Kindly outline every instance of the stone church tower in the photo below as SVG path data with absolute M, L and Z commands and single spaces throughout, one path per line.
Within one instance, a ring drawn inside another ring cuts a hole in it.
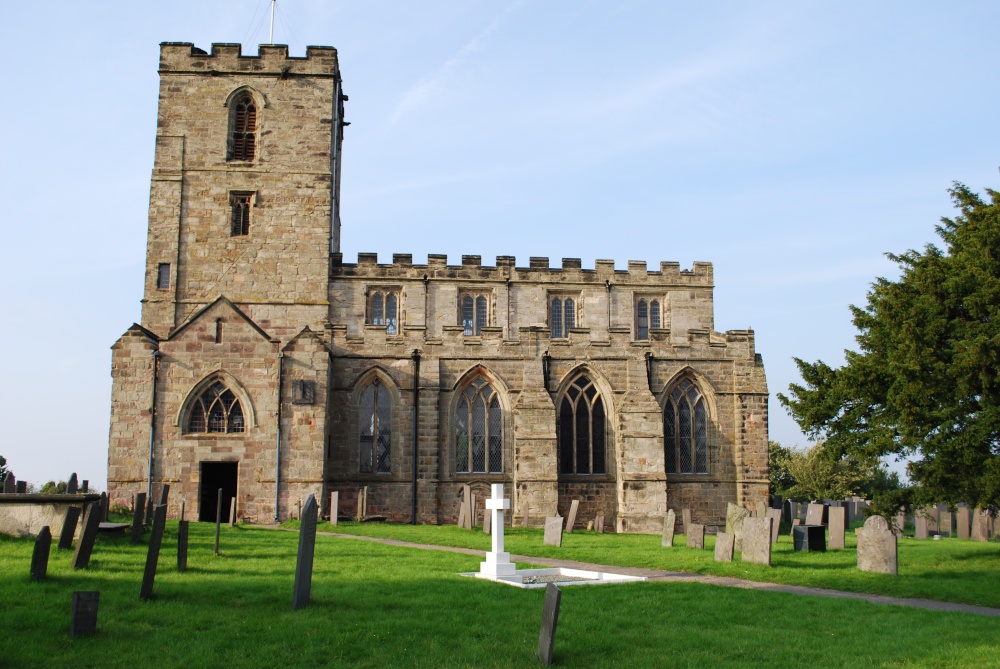
M 570 257 L 553 269 L 546 258 L 531 258 L 526 268 L 507 255 L 486 267 L 479 256 L 463 256 L 459 266 L 433 253 L 423 265 L 400 253 L 384 265 L 371 253 L 346 263 L 339 247 L 339 188 L 345 100 L 335 49 L 309 46 L 304 58 L 289 57 L 285 46 L 261 46 L 257 56 L 243 56 L 239 44 L 214 44 L 210 54 L 185 42 L 161 44 L 158 126 L 151 189 L 142 323 L 133 325 L 113 346 L 113 381 L 108 480 L 112 499 L 171 485 L 171 513 L 185 500 L 189 519 L 215 519 L 218 489 L 223 489 L 225 513 L 235 497 L 238 517 L 255 523 L 288 518 L 300 500 L 314 492 L 328 513 L 329 492 L 339 491 L 342 511 L 354 512 L 362 489 L 368 488 L 366 512 L 401 522 L 454 523 L 463 484 L 484 496 L 489 483 L 504 482 L 518 521 L 526 511 L 535 526 L 580 499 L 580 522 L 601 514 L 620 531 L 659 532 L 666 508 L 691 508 L 696 522 L 721 524 L 728 501 L 749 505 L 767 499 L 767 388 L 752 330 L 715 332 L 712 265 L 697 262 L 690 271 L 666 261 L 654 270 L 631 260 L 626 271 L 603 259 L 591 270 Z

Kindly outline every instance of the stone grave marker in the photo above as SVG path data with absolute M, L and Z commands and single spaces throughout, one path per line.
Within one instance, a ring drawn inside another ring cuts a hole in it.
M 732 562 L 734 554 L 734 543 L 735 537 L 731 534 L 725 532 L 721 532 L 716 534 L 716 541 L 715 545 L 714 558 L 716 562 Z
M 219 487 L 217 494 L 217 512 L 216 517 L 215 540 L 214 551 L 216 556 L 219 556 L 219 551 L 221 527 L 222 511 L 223 489 Z
M 784 505 L 784 499 L 781 495 L 773 496 L 772 501 L 771 508 L 779 510 L 779 511 L 783 509 Z
M 846 517 L 845 508 L 841 507 L 831 507 L 829 510 L 829 523 L 828 527 L 829 535 L 829 549 L 841 549 L 845 548 Z
M 849 527 L 854 520 L 854 513 L 855 509 L 850 500 L 843 500 L 837 504 L 845 509 L 845 527 Z
M 780 528 L 782 513 L 781 509 L 769 509 L 766 516 L 767 517 L 772 519 L 771 543 L 777 543 L 780 533 Z
M 475 493 L 470 493 L 468 510 L 466 515 L 467 525 L 467 530 L 473 530 L 477 504 L 476 503 L 476 497 Z
M 952 536 L 953 524 L 952 512 L 946 507 L 942 509 L 939 508 L 939 532 L 942 536 L 950 538 Z
M 823 525 L 823 520 L 825 508 L 825 505 L 820 503 L 810 503 L 807 508 L 807 512 L 805 525 Z
M 492 516 L 488 508 L 484 510 L 483 525 L 483 532 L 486 534 L 491 534 L 492 526 Z
M 493 483 L 491 487 L 492 496 L 485 501 L 485 507 L 484 524 L 489 523 L 493 529 L 491 533 L 491 551 L 487 553 L 485 561 L 480 563 L 480 573 L 493 579 L 503 576 L 514 576 L 516 568 L 516 564 L 510 562 L 510 554 L 504 550 L 504 512 L 510 508 L 510 500 L 503 497 L 504 492 L 502 483 Z
M 593 531 L 594 529 L 594 520 L 592 520 L 588 522 L 586 529 L 588 531 Z
M 791 525 L 790 536 L 794 537 L 795 533 L 795 528 L 801 525 L 801 520 L 798 518 L 794 518 L 792 521 Z
M 466 529 L 471 529 L 471 508 L 470 504 L 471 500 L 471 488 L 468 484 L 462 486 L 462 496 L 460 505 L 459 522 L 459 527 Z
M 101 492 L 100 506 L 101 510 L 100 517 L 101 522 L 107 522 L 109 515 L 109 503 L 108 496 L 106 492 Z
M 566 533 L 572 533 L 575 524 L 579 506 L 579 500 L 576 499 L 572 500 L 566 526 Z
M 42 580 L 46 577 L 51 545 L 52 537 L 49 526 L 43 526 L 35 541 L 30 568 L 30 576 L 31 580 L 38 581 Z
M 990 518 L 989 513 L 980 508 L 976 508 L 973 514 L 973 522 L 971 530 L 971 537 L 974 541 L 983 542 L 988 542 L 990 534 Z
M 75 552 L 72 559 L 72 565 L 74 569 L 85 569 L 89 566 L 89 562 L 99 527 L 99 516 L 95 504 L 87 504 L 84 511 L 83 532 L 80 539 L 77 543 Z
M 662 533 L 661 544 L 662 547 L 672 547 L 673 545 L 676 521 L 676 512 L 672 509 L 668 509 L 664 521 Z
M 68 506 L 66 512 L 66 514 L 58 542 L 58 549 L 63 550 L 70 550 L 72 546 L 80 516 L 80 508 L 75 506 Z
M 185 520 L 185 502 L 182 498 L 182 500 L 180 508 L 179 520 Z
M 15 490 L 17 494 L 27 494 L 27 481 L 17 481 Z
M 80 489 L 82 493 L 89 493 L 89 480 L 84 479 L 86 480 L 82 480 Z
M 791 524 L 793 518 L 797 518 L 798 506 L 797 502 L 790 500 L 785 500 L 783 510 L 783 516 L 784 522 Z
M 131 543 L 136 545 L 140 541 L 143 531 L 143 515 L 145 507 L 146 493 L 141 492 L 136 494 L 133 506 L 133 515 L 131 531 Z
M 530 513 L 530 507 L 529 500 L 525 499 L 522 506 L 523 512 L 523 527 L 529 527 Z
M 735 547 L 735 551 L 742 551 L 742 527 L 745 519 L 751 517 L 750 511 L 733 503 L 727 503 L 726 520 L 726 533 L 734 535 Z
M 605 517 L 602 515 L 596 515 L 594 521 L 594 528 L 597 534 L 604 534 Z
M 77 494 L 79 485 L 77 475 L 74 471 L 71 475 L 67 483 L 66 494 L 70 494 L 73 495 Z
M 767 510 L 767 504 L 763 501 L 758 501 L 755 506 L 756 517 L 761 518 L 765 517 Z
M 545 521 L 545 527 L 544 532 L 543 545 L 551 545 L 561 547 L 563 531 L 563 519 L 560 515 L 553 517 L 547 517 Z
M 144 525 L 147 526 L 151 525 L 153 519 L 154 505 L 153 500 L 151 496 L 147 496 L 146 501 L 145 510 Z
M 364 518 L 367 512 L 367 497 L 368 487 L 364 486 L 359 492 L 357 501 L 356 518 L 356 522 L 361 522 Z M 466 489 L 468 486 L 464 486 Z M 300 516 L 301 518 L 301 511 Z
M 457 527 L 465 530 L 465 524 L 466 506 L 464 496 L 460 501 L 459 507 L 459 511 L 457 523 Z
M 897 531 L 897 534 L 902 534 L 905 529 L 905 525 L 906 517 L 904 513 L 899 513 L 894 517 L 894 521 L 893 523 Z
M 546 665 L 552 665 L 554 645 L 561 599 L 561 589 L 553 583 L 547 583 L 546 589 L 541 626 L 537 654 L 539 660 Z
M 928 517 L 928 531 L 931 533 L 935 533 L 939 532 L 939 509 L 935 506 L 933 507 L 928 507 L 924 509 Z
M 159 501 L 159 505 L 167 505 L 168 501 L 170 486 L 167 484 L 163 484 L 161 487 Z
M 825 533 L 823 525 L 798 525 L 793 528 L 793 542 L 795 551 L 812 552 L 825 552 L 826 548 L 825 541 Z
M 687 546 L 693 548 L 700 549 L 704 549 L 704 541 L 705 527 L 703 524 L 691 523 L 688 530 L 687 536 Z
M 684 534 L 687 535 L 689 531 L 689 528 L 692 523 L 692 510 L 689 508 L 683 508 L 682 511 L 682 522 Z
M 970 515 L 968 505 L 960 504 L 956 511 L 957 538 L 961 539 L 970 539 Z
M 880 516 L 870 516 L 857 533 L 857 568 L 861 571 L 898 575 L 897 539 L 885 519 Z
M 140 592 L 140 599 L 147 600 L 152 597 L 154 582 L 166 519 L 167 505 L 155 506 L 152 529 L 147 552 L 147 557 Z
M 235 527 L 236 513 L 236 497 L 231 497 L 230 513 L 229 522 L 230 527 Z
M 338 522 L 339 506 L 339 492 L 335 491 L 331 492 L 330 505 L 330 524 L 333 526 L 337 526 Z
M 5 476 L 3 483 L 3 494 L 15 494 L 17 489 L 16 486 L 16 479 L 12 471 L 8 471 Z
M 922 509 L 917 509 L 914 516 L 915 528 L 915 539 L 929 539 L 928 519 L 924 514 Z
M 74 637 L 96 632 L 99 604 L 99 591 L 78 591 L 73 593 L 70 633 Z
M 178 522 L 178 532 L 177 545 L 178 549 L 177 558 L 177 567 L 178 571 L 182 572 L 186 571 L 187 565 L 189 523 L 185 519 Z
M 741 561 L 770 566 L 771 562 L 771 543 L 772 519 L 767 517 L 761 518 L 748 518 L 743 521 L 743 549 L 741 553 Z
M 303 509 L 300 525 L 298 555 L 297 559 L 293 595 L 292 611 L 305 607 L 310 599 L 318 510 L 314 495 L 310 494 Z

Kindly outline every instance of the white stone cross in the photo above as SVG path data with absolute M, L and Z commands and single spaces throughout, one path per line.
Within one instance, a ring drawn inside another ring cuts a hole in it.
M 510 562 L 510 554 L 504 551 L 504 511 L 510 508 L 510 500 L 503 498 L 503 483 L 499 483 L 491 485 L 492 497 L 486 500 L 486 509 L 493 512 L 491 527 L 492 543 L 492 551 L 486 554 L 486 561 L 481 563 L 480 574 L 487 578 L 493 578 L 513 575 L 516 569 L 516 565 Z

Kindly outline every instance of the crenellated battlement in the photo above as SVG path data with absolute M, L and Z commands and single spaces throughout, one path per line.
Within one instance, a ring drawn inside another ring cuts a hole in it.
M 494 265 L 483 265 L 480 255 L 462 255 L 460 264 L 449 264 L 447 254 L 428 254 L 427 264 L 414 264 L 412 254 L 393 254 L 392 263 L 379 263 L 377 253 L 358 253 L 357 263 L 345 263 L 341 253 L 331 254 L 331 278 L 365 276 L 391 278 L 438 278 L 473 279 L 484 281 L 522 280 L 584 283 L 605 282 L 650 285 L 672 285 L 713 287 L 713 265 L 708 262 L 694 262 L 691 269 L 682 270 L 678 262 L 662 261 L 657 270 L 649 270 L 645 261 L 628 261 L 627 269 L 617 269 L 614 260 L 597 259 L 594 268 L 583 268 L 581 258 L 562 258 L 561 267 L 550 267 L 549 257 L 530 257 L 528 267 L 518 266 L 514 256 L 504 255 L 496 256 Z
M 237 43 L 213 43 L 210 53 L 187 42 L 162 42 L 161 47 L 159 72 L 164 73 L 228 74 L 233 73 L 281 77 L 303 76 L 340 77 L 337 49 L 327 46 L 307 46 L 305 57 L 288 56 L 288 45 L 260 45 L 256 56 L 242 54 L 242 45 Z

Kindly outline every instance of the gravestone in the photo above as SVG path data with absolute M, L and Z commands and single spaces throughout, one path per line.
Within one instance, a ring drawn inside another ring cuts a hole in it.
M 27 481 L 18 481 L 16 484 L 16 494 L 27 494 Z
M 829 533 L 829 549 L 845 549 L 846 511 L 843 507 L 831 507 L 829 510 L 829 523 L 828 527 Z
M 365 485 L 359 492 L 357 501 L 356 518 L 356 522 L 361 522 L 364 518 L 367 512 L 367 495 L 368 489 Z M 469 486 L 464 486 L 466 490 Z M 301 511 L 300 516 L 301 518 Z
M 184 520 L 186 519 L 185 514 L 185 502 L 186 501 L 182 500 L 180 508 L 179 518 L 180 520 Z
M 94 591 L 78 591 L 73 593 L 70 632 L 71 636 L 79 636 L 96 632 L 100 592 Z
M 790 536 L 794 537 L 795 533 L 795 528 L 801 525 L 801 520 L 798 518 L 794 518 L 792 521 L 791 525 Z
M 492 526 L 492 515 L 487 508 L 484 512 L 483 525 L 483 532 L 486 534 L 491 534 Z
M 825 533 L 823 525 L 799 525 L 793 528 L 793 546 L 795 551 L 808 552 L 825 552 L 826 548 L 825 541 Z
M 857 534 L 857 568 L 861 571 L 898 575 L 897 539 L 885 519 L 880 516 L 870 516 L 859 530 Z
M 961 539 L 970 539 L 970 516 L 969 509 L 965 504 L 960 504 L 956 511 L 957 538 Z
M 15 494 L 17 489 L 16 486 L 16 479 L 12 471 L 8 471 L 4 477 L 3 486 L 3 494 Z
M 84 479 L 86 480 L 82 480 L 80 489 L 82 493 L 89 493 L 89 480 Z
M 904 513 L 898 513 L 894 518 L 894 525 L 896 529 L 898 534 L 902 535 L 905 529 L 905 525 L 906 517 Z
M 66 509 L 66 514 L 58 543 L 58 549 L 63 550 L 68 550 L 72 548 L 73 540 L 75 536 L 80 514 L 80 508 L 75 506 L 71 506 Z
M 51 545 L 52 537 L 49 526 L 43 526 L 37 537 L 34 545 L 30 569 L 30 579 L 37 581 L 42 580 L 46 577 Z
M 672 547 L 673 543 L 676 521 L 676 515 L 674 510 L 669 509 L 664 520 L 661 542 L 661 547 Z
M 758 501 L 755 506 L 756 517 L 761 518 L 765 517 L 767 510 L 767 504 L 763 501 Z
M 159 505 L 167 505 L 168 501 L 170 486 L 167 484 L 163 484 L 161 487 L 159 501 Z
M 692 510 L 689 508 L 683 508 L 682 511 L 682 521 L 684 534 L 687 535 L 689 530 L 689 528 L 692 523 Z
M 502 483 L 493 483 L 491 487 L 492 496 L 485 501 L 485 508 L 484 525 L 488 522 L 493 528 L 491 535 L 491 551 L 487 553 L 485 561 L 480 563 L 480 574 L 493 579 L 503 576 L 514 576 L 516 568 L 516 564 L 510 562 L 510 554 L 504 550 L 504 512 L 510 508 L 510 500 L 503 497 L 504 487 Z
M 305 606 L 309 602 L 311 589 L 311 582 L 313 567 L 318 510 L 314 495 L 310 494 L 303 509 L 300 525 L 298 555 L 297 559 L 293 595 L 292 611 L 297 610 Z
M 923 513 L 922 509 L 917 509 L 914 516 L 915 530 L 914 538 L 922 540 L 924 539 L 928 539 L 929 535 L 928 526 L 928 521 L 926 517 Z
M 530 513 L 530 506 L 529 501 L 525 498 L 523 505 L 523 527 L 529 527 Z
M 575 524 L 579 506 L 579 500 L 574 499 L 571 503 L 570 511 L 567 519 L 566 530 L 567 533 L 572 533 Z
M 845 526 L 849 528 L 854 520 L 854 516 L 855 508 L 849 499 L 842 501 L 837 504 L 845 509 Z
M 230 513 L 229 522 L 230 527 L 235 527 L 236 513 L 236 497 L 231 497 Z
M 980 508 L 976 508 L 973 514 L 973 522 L 971 530 L 971 537 L 974 541 L 983 542 L 988 542 L 990 534 L 991 519 L 988 512 Z
M 154 508 L 154 502 L 151 496 L 147 496 L 145 510 L 144 525 L 147 526 L 151 525 L 153 518 Z
M 725 532 L 734 536 L 735 546 L 736 551 L 742 551 L 742 527 L 745 519 L 751 517 L 750 512 L 746 509 L 735 504 L 727 503 L 726 520 Z
M 465 529 L 471 529 L 472 525 L 471 514 L 471 489 L 469 485 L 462 485 L 462 496 L 459 526 Z
M 109 502 L 108 497 L 106 491 L 101 493 L 100 505 L 101 511 L 100 515 L 100 519 L 103 523 L 108 521 L 109 507 Z
M 771 543 L 772 519 L 767 517 L 761 518 L 746 518 L 743 523 L 743 549 L 741 553 L 741 561 L 769 566 L 771 562 Z
M 776 509 L 780 511 L 784 508 L 784 499 L 781 495 L 777 495 L 772 497 L 772 502 L 770 508 Z
M 796 517 L 797 505 L 793 500 L 785 500 L 782 511 L 783 511 L 783 521 L 790 524 L 792 519 Z
M 780 509 L 769 509 L 766 516 L 772 520 L 771 543 L 777 543 L 780 533 L 780 528 L 782 512 Z
M 604 534 L 605 519 L 604 515 L 596 515 L 594 521 L 594 528 L 597 534 Z
M 177 558 L 177 567 L 178 571 L 182 572 L 186 571 L 187 565 L 188 543 L 189 528 L 187 520 L 181 520 L 178 524 L 178 532 L 177 545 L 178 549 Z
M 339 492 L 335 491 L 331 492 L 330 501 L 330 524 L 333 526 L 337 526 L 338 522 L 339 506 Z
M 807 508 L 807 512 L 805 525 L 823 525 L 824 516 L 824 512 L 826 508 L 825 504 L 815 503 L 810 503 Z
M 537 655 L 539 660 L 546 665 L 552 665 L 554 644 L 558 620 L 561 598 L 561 589 L 553 583 L 547 583 L 546 589 Z
M 75 472 L 71 474 L 67 484 L 66 494 L 75 495 L 78 491 L 78 478 Z
M 732 534 L 721 532 L 716 535 L 716 541 L 715 545 L 714 558 L 716 562 L 732 562 L 734 554 L 734 541 L 735 537 Z
M 544 532 L 543 545 L 551 545 L 561 547 L 563 530 L 563 519 L 560 515 L 553 517 L 547 517 L 545 521 L 545 527 Z
M 939 532 L 939 509 L 936 507 L 926 507 L 924 510 L 928 517 L 928 532 L 935 533 Z
M 700 549 L 704 549 L 704 543 L 705 527 L 703 524 L 691 523 L 687 535 L 687 546 L 693 548 Z
M 133 509 L 133 515 L 131 531 L 131 543 L 136 545 L 140 541 L 143 530 L 143 515 L 145 506 L 146 494 L 141 492 L 136 494 Z
M 939 532 L 942 536 L 950 538 L 952 536 L 953 526 L 953 519 L 952 512 L 948 509 L 946 505 L 939 505 L 939 519 L 938 524 Z
M 474 523 L 476 510 L 476 497 L 475 493 L 470 493 L 468 510 L 466 515 L 467 529 L 471 531 L 474 527 Z
M 140 590 L 140 599 L 147 600 L 152 597 L 154 581 L 166 518 L 167 505 L 159 505 L 155 507 L 151 534 L 148 546 L 146 563 Z
M 219 556 L 219 551 L 221 527 L 222 511 L 223 489 L 219 487 L 217 494 L 217 512 L 216 517 L 215 540 L 214 551 L 216 556 Z
M 87 504 L 84 511 L 83 530 L 80 540 L 77 543 L 75 552 L 72 559 L 72 565 L 74 569 L 84 569 L 89 566 L 89 562 L 99 527 L 99 515 L 96 508 L 96 504 Z
M 457 523 L 458 528 L 465 529 L 466 521 L 465 523 L 466 507 L 464 496 L 460 501 L 459 509 L 459 513 Z

